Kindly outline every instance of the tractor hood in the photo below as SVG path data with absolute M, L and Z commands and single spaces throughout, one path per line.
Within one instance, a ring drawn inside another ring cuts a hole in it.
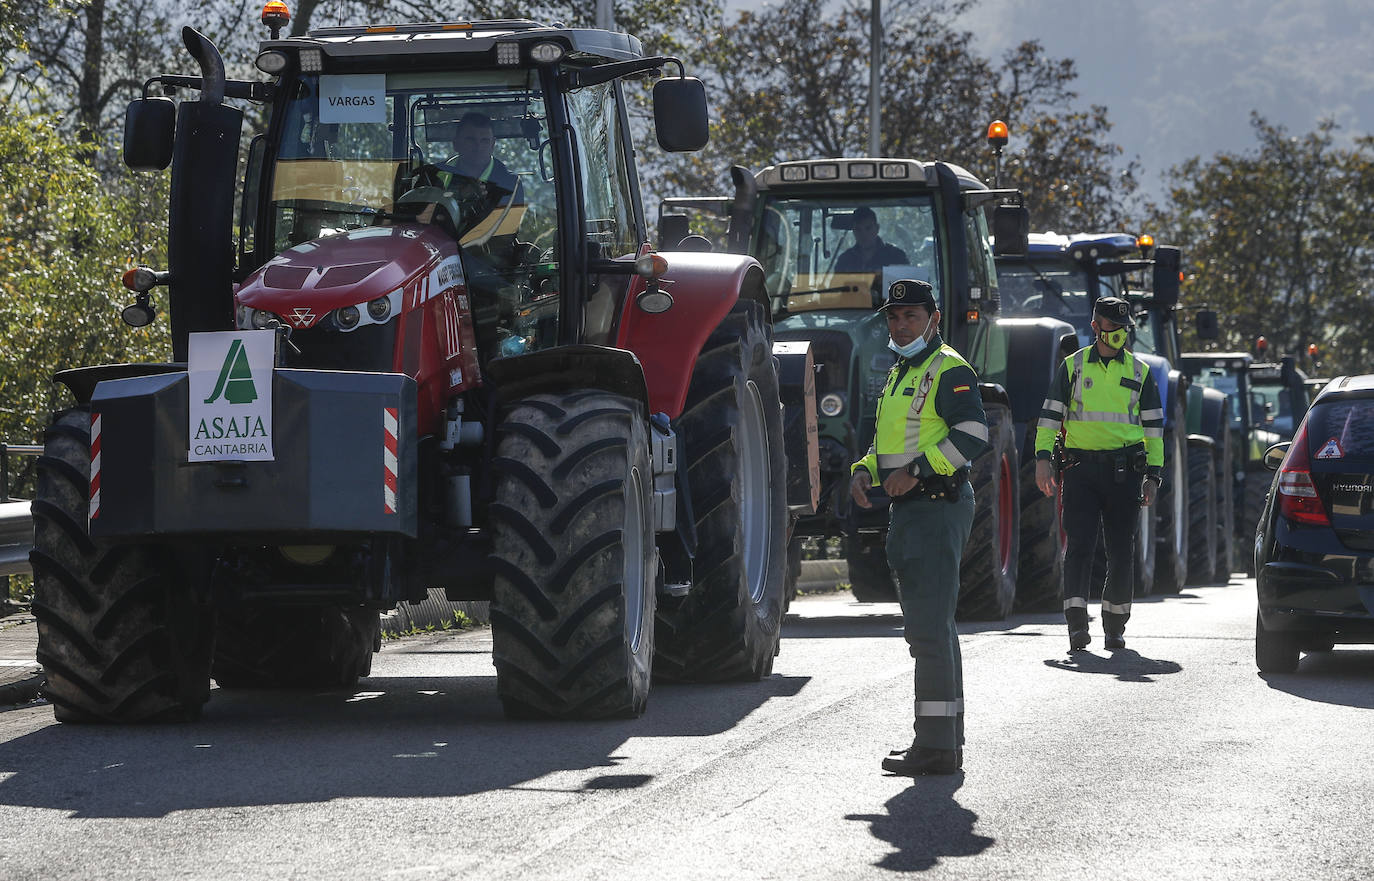
M 435 227 L 421 224 L 402 224 L 351 230 L 313 240 L 284 251 L 249 276 L 237 291 L 237 305 L 276 314 L 291 328 L 306 329 L 315 326 L 338 308 L 357 305 L 365 315 L 367 302 L 383 298 L 392 298 L 394 310 L 423 299 L 426 285 L 436 285 L 435 291 L 463 281 L 457 243 Z

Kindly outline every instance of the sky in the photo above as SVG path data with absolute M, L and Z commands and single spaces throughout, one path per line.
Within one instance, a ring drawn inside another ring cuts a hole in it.
M 1146 196 L 1158 198 L 1164 191 L 1168 169 L 1191 156 L 1251 150 L 1256 144 L 1249 121 L 1252 110 L 1300 135 L 1313 129 L 1320 118 L 1329 117 L 1339 123 L 1338 139 L 1374 132 L 1374 0 L 986 0 L 982 1 L 961 20 L 962 27 L 976 34 L 979 50 L 992 57 L 1026 39 L 1039 39 L 1051 56 L 1074 58 L 1080 76 L 1075 86 L 1083 104 L 1105 104 L 1115 125 L 1112 138 L 1143 165 L 1142 185 Z M 730 9 L 763 5 L 759 0 L 731 0 Z

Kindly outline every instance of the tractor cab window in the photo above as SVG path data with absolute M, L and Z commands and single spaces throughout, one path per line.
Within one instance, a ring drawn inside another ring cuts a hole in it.
M 849 308 L 871 310 L 881 303 L 888 285 L 900 278 L 916 278 L 933 284 L 937 300 L 943 302 L 939 258 L 941 248 L 937 238 L 933 202 L 927 194 L 885 198 L 828 197 L 824 198 L 773 198 L 764 205 L 759 228 L 757 255 L 764 269 L 768 291 L 778 314 Z
M 307 75 L 297 79 L 277 127 L 279 135 L 269 180 L 268 220 L 275 254 L 317 239 L 364 227 L 412 223 L 434 224 L 458 243 L 477 328 L 479 347 L 490 357 L 548 347 L 556 343 L 558 311 L 555 190 L 544 97 L 535 74 L 529 71 L 458 71 L 345 75 Z
M 1025 260 L 1001 260 L 997 265 L 1001 302 L 1001 314 L 1005 317 L 1023 318 L 1052 317 L 1066 321 L 1073 325 L 1081 338 L 1090 337 L 1092 304 L 1097 297 L 1090 295 L 1092 283 L 1086 270 L 1074 262 L 1032 258 Z M 1099 290 L 1096 295 L 1105 296 L 1109 291 Z

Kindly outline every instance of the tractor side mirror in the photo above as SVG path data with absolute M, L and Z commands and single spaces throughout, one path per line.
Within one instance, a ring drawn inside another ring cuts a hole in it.
M 127 106 L 125 120 L 123 154 L 126 165 L 132 169 L 142 171 L 162 170 L 168 167 L 172 159 L 176 112 L 175 101 L 166 97 L 148 97 L 134 100 Z
M 1212 341 L 1219 339 L 1219 323 L 1217 311 L 1209 309 L 1201 309 L 1195 315 L 1195 331 L 1199 340 Z
M 1181 283 L 1180 279 L 1181 253 L 1179 248 L 1171 246 L 1158 246 L 1155 251 L 1153 273 L 1153 303 L 1158 307 L 1168 308 L 1178 305 Z
M 663 77 L 654 84 L 653 99 L 656 135 L 660 146 L 667 152 L 693 152 L 701 149 L 708 143 L 709 137 L 707 100 L 703 83 L 696 77 Z
M 993 251 L 994 256 L 1019 256 L 1027 253 L 1030 222 L 1029 212 L 1024 204 L 1002 204 L 995 207 L 992 219 Z
M 690 234 L 689 217 L 685 214 L 662 214 L 659 219 L 658 240 L 658 250 L 671 250 L 676 248 L 680 242 Z

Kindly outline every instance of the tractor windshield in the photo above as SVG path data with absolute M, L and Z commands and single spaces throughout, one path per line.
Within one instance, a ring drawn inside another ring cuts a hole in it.
M 292 93 L 275 125 L 276 153 L 270 172 L 266 219 L 274 253 L 358 228 L 398 223 L 431 223 L 457 240 L 470 292 L 500 315 L 502 342 L 492 357 L 555 344 L 558 317 L 557 206 L 544 97 L 534 72 L 522 71 L 470 71 L 302 76 L 291 84 Z
M 894 279 L 915 278 L 931 282 L 939 299 L 941 292 L 933 201 L 927 194 L 878 199 L 837 196 L 825 198 L 772 198 L 764 204 L 754 251 L 766 273 L 768 290 L 779 313 L 852 308 L 870 310 L 882 303 L 883 292 Z
M 325 235 L 379 222 L 379 216 L 402 212 L 439 192 L 451 194 L 439 212 L 465 244 L 490 245 L 492 238 L 520 232 L 522 240 L 551 243 L 556 214 L 551 169 L 541 150 L 548 138 L 543 99 L 531 72 L 473 72 L 303 76 L 296 81 L 282 119 L 269 205 L 275 249 L 279 251 Z

